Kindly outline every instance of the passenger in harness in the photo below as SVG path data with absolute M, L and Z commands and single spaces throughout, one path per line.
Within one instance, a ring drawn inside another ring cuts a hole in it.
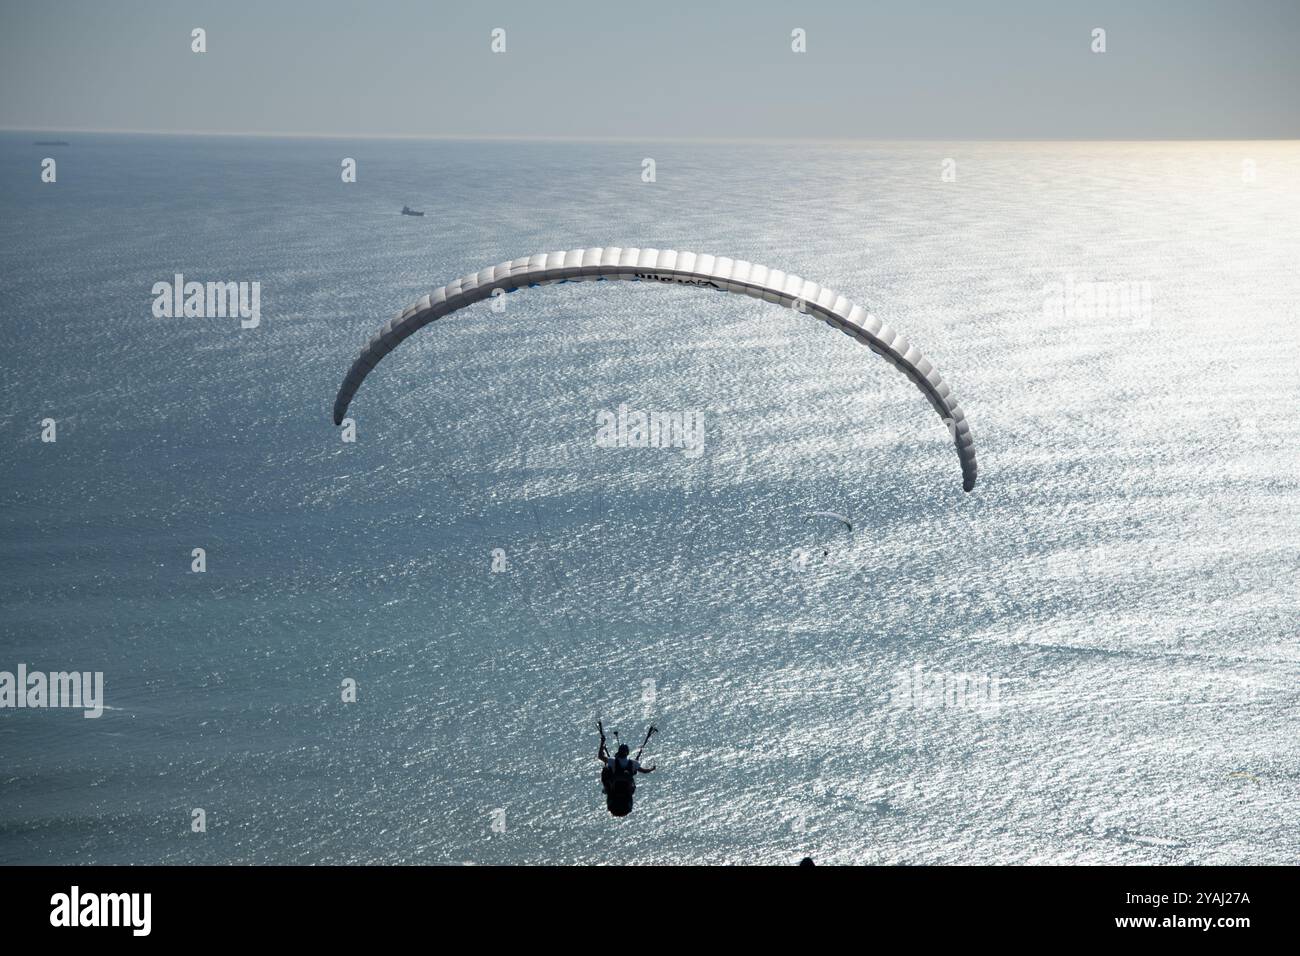
M 653 772 L 655 767 L 642 767 L 638 759 L 645 746 L 644 741 L 636 759 L 631 757 L 629 747 L 625 744 L 620 744 L 615 755 L 611 757 L 607 749 L 605 735 L 602 724 L 598 721 L 600 740 L 597 757 L 602 763 L 601 784 L 607 799 L 607 808 L 612 815 L 621 817 L 629 814 L 633 808 L 633 799 L 636 788 L 636 775 Z M 656 730 L 653 725 L 645 737 L 646 742 Z

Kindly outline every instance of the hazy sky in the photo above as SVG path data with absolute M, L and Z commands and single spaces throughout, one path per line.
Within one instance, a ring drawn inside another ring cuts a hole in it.
M 743 2 L 440 2 L 433 0 L 219 0 L 0 0 L 0 127 L 59 130 L 86 129 L 293 133 L 352 135 L 909 138 L 1300 138 L 1300 0 L 951 0 Z M 190 52 L 190 30 L 207 29 L 208 53 Z M 490 53 L 490 31 L 506 30 L 507 53 Z M 807 53 L 791 53 L 791 30 L 807 31 Z M 1091 31 L 1105 28 L 1107 53 L 1091 53 Z

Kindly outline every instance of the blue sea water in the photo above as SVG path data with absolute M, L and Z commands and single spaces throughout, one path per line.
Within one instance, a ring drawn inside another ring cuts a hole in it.
M 0 710 L 0 863 L 788 863 L 808 854 L 825 863 L 1294 863 L 1300 848 L 1300 459 L 1293 421 L 1300 398 L 1300 151 L 1297 143 L 699 143 L 379 141 L 3 133 L 0 151 L 0 669 L 103 671 L 108 709 L 98 720 L 67 710 Z M 981 484 L 966 495 L 946 430 L 913 386 L 868 350 L 806 316 L 739 296 L 629 283 L 575 284 L 516 292 L 500 313 L 481 303 L 410 338 L 365 382 L 352 408 L 359 440 L 346 445 L 329 418 L 335 392 L 358 348 L 384 321 L 434 288 L 478 268 L 537 251 L 615 245 L 713 252 L 781 268 L 836 289 L 906 333 L 954 386 L 975 432 Z M 261 321 L 153 317 L 151 287 L 179 272 L 189 279 L 261 282 Z M 596 717 L 636 743 L 651 719 L 661 728 L 631 817 L 609 817 L 596 784 Z M 595 413 L 619 407 L 702 413 L 705 450 L 597 447 Z M 1137 308 L 1055 310 L 1053 297 L 1091 282 L 1124 284 Z M 900 694 L 918 673 L 947 686 L 998 687 L 997 700 Z M 852 533 L 807 516 L 821 509 L 851 516 Z M 57 183 L 39 182 L 42 157 L 57 159 Z M 358 182 L 341 182 L 342 158 L 358 160 Z M 40 441 L 44 418 L 57 420 L 57 443 Z M 208 832 L 190 832 L 193 809 L 204 808 Z M 207 550 L 207 572 L 189 570 L 196 547 Z

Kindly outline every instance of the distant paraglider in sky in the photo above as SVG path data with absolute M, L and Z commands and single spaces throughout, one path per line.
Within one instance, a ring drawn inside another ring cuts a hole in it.
M 836 512 L 826 511 L 816 511 L 809 514 L 809 519 L 816 518 L 821 518 L 832 519 L 843 525 L 847 531 L 851 532 L 853 529 L 852 521 L 846 516 Z
M 434 290 L 382 327 L 363 348 L 344 379 L 334 402 L 334 424 L 341 424 L 360 385 L 379 361 L 405 339 L 427 324 L 498 293 L 555 283 L 607 280 L 645 281 L 743 294 L 796 309 L 828 323 L 860 341 L 906 375 L 918 387 L 949 428 L 962 468 L 964 490 L 970 492 L 976 484 L 977 470 L 973 439 L 968 423 L 951 389 L 921 352 L 902 335 L 835 292 L 802 278 L 742 260 L 666 250 L 609 247 L 536 254 L 489 267 Z
M 851 533 L 853 529 L 853 522 L 846 516 L 837 512 L 827 511 L 816 511 L 806 515 L 806 520 L 817 523 L 821 526 L 818 531 L 830 529 L 836 532 L 844 532 Z M 828 536 L 820 546 L 822 553 L 822 557 L 828 557 L 832 549 L 830 538 Z

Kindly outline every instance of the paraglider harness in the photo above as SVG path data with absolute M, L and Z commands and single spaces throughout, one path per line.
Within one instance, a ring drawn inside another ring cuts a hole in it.
M 651 736 L 657 732 L 657 728 L 651 725 L 635 758 L 609 757 L 601 772 L 601 784 L 607 799 L 608 809 L 616 815 L 626 815 L 631 809 L 632 801 L 636 788 L 635 777 L 640 758 Z M 602 747 L 604 747 L 606 739 L 602 723 L 598 719 L 598 726 Z M 617 740 L 617 731 L 613 732 Z
M 613 757 L 601 772 L 602 788 L 607 796 L 632 796 L 636 790 L 635 773 L 630 758 Z

